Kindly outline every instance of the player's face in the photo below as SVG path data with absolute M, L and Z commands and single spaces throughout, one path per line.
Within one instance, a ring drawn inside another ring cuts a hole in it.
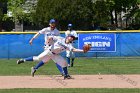
M 51 23 L 50 26 L 52 30 L 55 29 L 56 25 L 55 23 Z
M 68 27 L 68 30 L 71 30 L 72 28 L 73 27 Z
M 74 39 L 71 37 L 67 37 L 66 39 L 66 43 L 71 43 Z

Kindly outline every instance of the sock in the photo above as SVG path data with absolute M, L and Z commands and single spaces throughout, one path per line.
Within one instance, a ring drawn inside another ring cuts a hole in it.
M 67 62 L 70 66 L 70 58 L 68 57 L 66 57 Z
M 73 57 L 71 62 L 73 63 L 75 58 L 74 59 Z
M 41 61 L 34 67 L 34 69 L 38 69 L 40 67 L 44 65 L 44 63 L 45 62 Z
M 33 61 L 33 57 L 27 57 L 29 58 L 25 58 L 24 61 Z
M 72 58 L 71 65 L 72 68 L 74 63 L 74 58 Z
M 69 74 L 68 73 L 67 67 L 65 67 L 63 68 L 64 74 L 65 76 Z
M 56 65 L 61 74 L 63 74 L 64 73 L 62 67 L 58 64 L 56 62 Z

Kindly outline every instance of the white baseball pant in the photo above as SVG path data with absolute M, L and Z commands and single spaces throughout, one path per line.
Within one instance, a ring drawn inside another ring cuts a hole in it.
M 67 63 L 65 59 L 61 56 L 57 54 L 54 54 L 48 49 L 46 50 L 39 55 L 37 56 L 33 56 L 33 60 L 36 61 L 42 60 L 45 64 L 46 63 L 51 59 L 56 63 L 60 65 L 62 67 L 67 67 Z

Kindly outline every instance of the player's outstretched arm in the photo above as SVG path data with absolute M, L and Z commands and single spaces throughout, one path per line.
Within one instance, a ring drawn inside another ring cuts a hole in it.
M 84 53 L 88 52 L 91 48 L 91 44 L 87 44 L 83 46 L 83 49 L 77 49 L 75 48 L 71 51 L 76 52 L 84 52 Z
M 71 51 L 76 52 L 85 52 L 81 49 L 77 49 L 75 48 Z
M 33 40 L 39 36 L 40 34 L 41 33 L 36 33 L 30 40 L 29 42 L 31 46 L 33 41 Z

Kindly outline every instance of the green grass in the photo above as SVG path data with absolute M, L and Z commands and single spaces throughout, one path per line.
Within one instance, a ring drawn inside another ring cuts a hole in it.
M 140 64 L 139 59 L 108 59 L 104 58 L 100 59 L 92 58 L 76 58 L 75 62 L 74 67 L 68 68 L 70 74 L 99 74 L 97 73 L 106 74 L 140 74 Z M 94 88 L 65 88 L 45 89 L 46 88 L 40 89 L 39 88 L 33 89 L 24 88 L 22 89 L 18 88 L 16 89 L 0 89 L 0 93 L 140 93 L 140 89 L 134 89 L 124 88 L 126 89 L 120 88 L 115 89 L 111 88 L 110 89 L 106 88 L 107 89 L 101 88 L 98 89 Z M 23 64 L 17 65 L 16 62 L 17 59 L 5 60 L 7 59 L 1 59 L 0 62 L 0 75 L 2 76 L 11 75 L 30 75 L 30 69 L 31 67 L 36 65 L 38 63 L 36 62 L 28 62 Z M 54 63 L 55 62 L 50 61 L 50 62 L 39 69 L 36 74 L 40 75 L 59 74 L 59 73 Z
M 104 74 L 140 74 L 140 63 L 139 59 L 112 59 L 102 58 L 98 59 L 94 58 L 76 58 L 75 62 L 74 67 L 68 68 L 70 74 L 97 74 L 99 73 Z M 1 67 L 0 75 L 30 75 L 30 69 L 31 67 L 36 65 L 38 63 L 36 62 L 28 62 L 23 64 L 17 65 L 16 62 L 17 59 L 12 59 L 8 60 L 4 59 L 1 59 L 0 62 L 0 69 Z M 59 73 L 54 63 L 54 62 L 51 61 L 47 64 L 46 64 L 38 70 L 36 74 L 41 75 L 45 75 L 52 74 L 50 75 L 58 74 L 60 74 Z
M 4 89 L 0 90 L 0 93 L 140 93 L 140 89 L 90 89 L 92 88 L 88 89 L 87 88 L 85 89 L 69 89 L 71 88 L 67 89 L 66 88 L 64 89 Z
M 90 89 L 92 88 L 88 89 L 89 88 L 83 89 L 77 89 L 79 88 L 74 89 L 70 89 L 64 88 L 66 89 L 4 89 L 0 90 L 0 93 L 140 93 L 140 89 Z

